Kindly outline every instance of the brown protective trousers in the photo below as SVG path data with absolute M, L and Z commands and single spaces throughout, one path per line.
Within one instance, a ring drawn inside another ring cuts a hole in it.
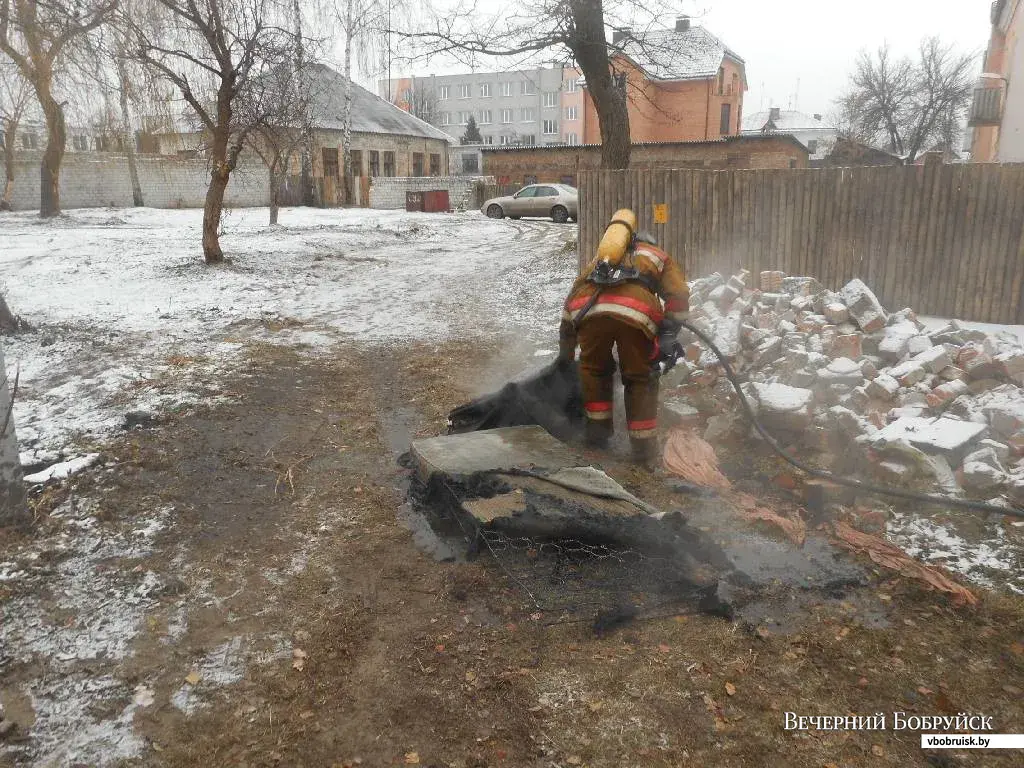
M 614 431 L 612 411 L 615 363 L 613 348 L 617 351 L 622 380 L 624 384 L 627 425 L 634 454 L 637 458 L 648 460 L 656 456 L 657 440 L 658 377 L 651 377 L 651 363 L 655 343 L 641 329 L 612 316 L 597 316 L 584 319 L 578 331 L 581 385 L 587 418 L 586 425 L 588 442 L 599 445 L 605 443 Z

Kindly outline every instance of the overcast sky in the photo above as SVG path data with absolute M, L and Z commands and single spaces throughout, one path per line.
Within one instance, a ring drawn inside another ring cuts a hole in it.
M 874 49 L 888 41 L 899 54 L 913 54 L 922 38 L 933 34 L 965 51 L 978 52 L 979 59 L 989 40 L 989 0 L 817 0 L 688 0 L 695 22 L 706 27 L 746 60 L 749 90 L 745 96 L 744 112 L 748 114 L 770 106 L 794 107 L 806 113 L 829 113 L 839 92 L 845 87 L 855 57 L 861 49 Z M 446 74 L 466 69 L 438 59 L 416 67 L 416 74 Z M 482 0 L 481 6 L 496 9 L 508 3 L 504 0 Z M 392 74 L 408 74 L 400 64 Z M 675 18 L 665 18 L 666 26 L 673 24 Z M 507 59 L 494 67 L 509 66 Z

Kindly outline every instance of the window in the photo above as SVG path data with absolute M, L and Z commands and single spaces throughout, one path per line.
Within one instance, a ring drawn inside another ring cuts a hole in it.
M 22 149 L 38 149 L 38 136 L 34 133 L 26 133 L 21 134 Z
M 472 112 L 459 112 L 459 125 L 467 125 Z
M 544 120 L 542 126 L 544 135 L 552 135 L 558 133 L 558 124 L 557 120 Z
M 481 110 L 480 113 L 479 124 L 490 124 L 492 121 L 492 111 L 488 109 L 486 110 Z
M 392 151 L 385 151 L 383 154 L 383 175 L 386 177 L 393 177 L 396 175 L 395 160 L 395 153 Z
M 462 168 L 463 173 L 471 174 L 475 174 L 479 172 L 479 166 L 477 154 L 466 154 L 461 156 Z
M 424 157 L 423 153 L 412 153 L 412 176 L 420 177 L 424 175 Z
M 509 108 L 501 109 L 501 122 L 504 124 L 509 124 L 513 122 L 513 109 Z
M 554 197 L 558 195 L 557 191 L 554 187 L 546 186 L 540 186 L 536 188 L 535 197 Z
M 499 138 L 499 145 L 508 145 L 512 144 L 512 137 L 508 135 L 501 135 Z
M 575 93 L 578 89 L 578 79 L 570 79 L 565 82 L 565 88 L 566 92 L 571 93 Z
M 87 136 L 76 135 L 72 137 L 73 148 L 77 151 L 85 151 L 89 149 L 89 142 Z
M 566 140 L 569 145 L 579 145 L 579 139 L 578 134 L 574 133 L 567 133 Z
M 483 143 L 487 145 L 492 145 L 493 143 L 493 136 L 489 135 L 481 137 L 483 138 Z
M 567 186 L 575 187 L 575 177 L 571 175 L 564 175 L 560 177 L 560 183 Z
M 521 111 L 521 122 L 536 122 L 536 114 L 534 108 L 523 108 Z
M 512 97 L 512 91 L 513 83 L 507 81 L 501 83 L 501 96 L 506 97 Z
M 480 97 L 491 97 L 491 83 L 482 83 L 480 86 Z
M 460 99 L 466 99 L 470 98 L 471 92 L 471 88 L 469 84 L 460 84 L 458 87 Z
M 521 95 L 535 95 L 536 91 L 535 89 L 535 85 L 532 81 L 528 80 L 522 80 L 521 83 Z
M 725 95 L 725 71 L 723 66 L 719 71 L 718 78 L 718 95 Z
M 574 121 L 578 119 L 578 108 L 575 106 L 570 106 L 565 109 L 565 119 L 568 121 Z
M 447 85 L 441 85 L 439 91 L 439 100 L 446 100 L 450 98 L 450 87 Z
M 536 175 L 525 175 L 524 178 L 524 184 L 531 185 L 536 184 L 537 180 Z M 533 192 L 528 196 L 533 196 Z
M 371 177 L 376 177 L 380 175 L 380 155 L 379 151 L 369 151 L 369 171 L 368 175 Z
M 731 103 L 723 103 L 721 106 L 721 110 L 720 133 L 723 135 L 729 135 L 731 130 Z
M 817 153 L 818 149 L 818 140 L 814 139 L 808 141 L 807 147 L 809 154 L 813 155 Z
M 440 176 L 440 154 L 430 154 L 430 176 Z
M 558 103 L 558 93 L 553 91 L 543 93 L 543 107 L 548 108 L 557 107 Z
M 324 176 L 337 178 L 340 176 L 339 169 L 338 152 L 337 148 L 328 148 L 326 147 L 322 149 L 322 159 L 324 170 Z
M 362 150 L 350 150 L 350 159 L 352 170 L 352 175 L 361 177 L 363 175 Z
M 732 80 L 729 91 L 729 95 L 739 94 L 738 79 L 738 74 L 733 73 Z
M 442 112 L 440 115 L 441 125 L 445 126 L 450 125 L 450 113 L 446 112 Z
M 538 188 L 533 186 L 526 186 L 514 195 L 517 198 L 532 198 L 537 196 Z M 527 184 L 533 184 L 537 181 L 535 176 L 526 176 L 524 183 Z
M 519 142 L 522 145 L 531 145 L 531 146 L 536 144 L 536 136 L 531 134 L 521 135 Z

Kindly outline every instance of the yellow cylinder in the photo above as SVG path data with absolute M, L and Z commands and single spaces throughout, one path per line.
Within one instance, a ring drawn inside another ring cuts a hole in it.
M 599 245 L 597 255 L 597 260 L 607 262 L 612 265 L 618 265 L 628 249 L 637 226 L 637 216 L 631 209 L 620 209 L 613 214 Z

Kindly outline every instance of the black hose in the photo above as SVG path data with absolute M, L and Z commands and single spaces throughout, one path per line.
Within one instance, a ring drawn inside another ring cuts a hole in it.
M 791 465 L 811 476 L 826 480 L 842 486 L 876 494 L 911 500 L 999 514 L 1013 517 L 1024 518 L 1024 511 L 1002 507 L 984 502 L 960 499 L 946 496 L 917 493 L 873 484 L 837 476 L 830 472 L 812 467 L 789 454 L 761 424 L 742 389 L 740 381 L 725 356 L 708 336 L 685 320 L 681 325 L 696 335 L 716 356 L 722 364 L 728 379 L 736 391 L 746 415 L 760 435 L 778 455 Z

